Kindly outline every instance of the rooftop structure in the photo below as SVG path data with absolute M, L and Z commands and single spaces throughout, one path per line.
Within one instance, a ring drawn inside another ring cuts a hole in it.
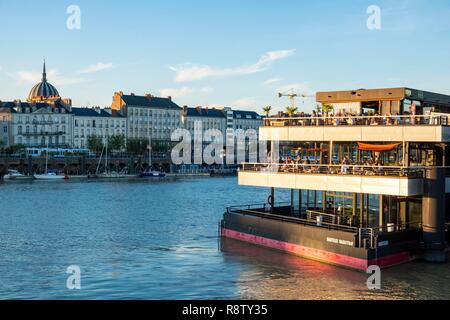
M 432 112 L 450 112 L 450 95 L 447 95 L 402 87 L 400 88 L 374 89 L 362 89 L 342 91 L 320 92 L 316 93 L 316 100 L 321 103 L 333 105 L 334 113 L 345 112 L 355 113 L 355 115 L 370 114 L 386 115 L 405 114 L 423 115 Z

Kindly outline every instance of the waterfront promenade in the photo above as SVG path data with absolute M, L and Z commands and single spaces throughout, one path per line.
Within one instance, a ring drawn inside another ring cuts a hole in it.
M 64 157 L 50 157 L 48 160 L 48 168 L 55 170 L 68 175 L 86 175 L 95 173 L 98 169 L 102 173 L 105 169 L 105 159 L 98 156 L 66 156 Z M 0 175 L 6 173 L 8 169 L 17 170 L 25 174 L 30 174 L 45 171 L 46 161 L 45 156 L 38 157 L 12 156 L 0 155 Z M 117 154 L 119 155 L 108 156 L 108 169 L 118 172 L 126 172 L 130 174 L 136 174 L 148 167 L 148 156 L 144 156 L 128 154 Z M 163 155 L 152 157 L 152 165 L 160 167 L 164 171 L 170 172 L 170 155 Z

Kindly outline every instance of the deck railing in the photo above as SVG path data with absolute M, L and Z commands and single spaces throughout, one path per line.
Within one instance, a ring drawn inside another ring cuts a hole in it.
M 347 175 L 370 176 L 406 177 L 415 178 L 423 178 L 426 167 L 411 167 L 389 166 L 365 165 L 349 165 L 345 164 L 333 165 L 307 164 L 294 164 L 272 163 L 243 163 L 241 171 L 248 172 L 281 173 L 306 174 L 331 175 Z
M 246 209 L 247 206 L 240 206 L 228 207 L 227 210 L 228 213 L 238 213 L 244 215 L 248 215 L 271 219 L 274 220 L 289 222 L 302 224 L 304 225 L 317 226 L 330 229 L 331 230 L 339 230 L 353 233 L 357 234 L 359 228 L 351 226 L 342 224 L 331 223 L 322 221 L 321 222 L 315 221 L 317 220 L 303 219 L 298 217 L 286 215 L 270 213 L 270 205 L 266 204 L 259 207 L 260 208 Z M 275 209 L 279 208 L 280 203 L 277 203 L 277 207 L 273 208 Z
M 360 248 L 373 249 L 378 247 L 378 237 L 382 234 L 387 234 L 397 232 L 402 232 L 408 230 L 417 230 L 422 228 L 422 222 L 418 221 L 400 224 L 391 223 L 384 226 L 368 228 L 369 227 L 358 227 L 346 224 L 343 219 L 341 220 L 338 216 L 322 212 L 307 210 L 306 213 L 306 218 L 302 218 L 289 215 L 283 215 L 270 213 L 270 205 L 266 204 L 262 204 L 260 205 L 234 206 L 227 208 L 227 212 L 253 216 L 275 220 L 322 228 L 346 232 L 353 234 L 355 237 L 355 241 L 354 246 Z M 278 206 L 273 209 L 279 208 Z
M 440 114 L 436 115 L 407 115 L 365 116 L 331 116 L 315 117 L 265 118 L 264 121 L 264 126 L 274 127 L 295 126 L 375 126 L 379 125 L 384 126 L 402 126 L 425 125 L 446 126 L 450 125 L 450 113 L 448 116 Z

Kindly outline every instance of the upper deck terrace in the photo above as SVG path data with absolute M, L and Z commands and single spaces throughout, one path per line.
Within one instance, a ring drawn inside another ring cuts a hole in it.
M 309 164 L 250 163 L 244 163 L 238 175 L 240 185 L 280 188 L 311 190 L 389 195 L 406 197 L 424 195 L 424 181 L 428 167 L 420 167 L 381 166 L 373 165 L 345 165 L 335 164 L 331 165 Z M 445 177 L 445 192 L 450 194 L 450 168 L 446 167 L 444 171 Z
M 276 118 L 266 118 L 264 121 L 264 126 L 260 127 L 260 131 L 259 136 L 261 140 L 270 141 L 315 141 L 319 142 L 324 141 L 345 141 L 349 142 L 358 141 L 375 142 L 373 141 L 394 142 L 450 142 L 450 115 L 438 114 L 426 115 L 414 116 L 410 115 L 402 116 L 397 115 L 391 116 L 343 116 Z

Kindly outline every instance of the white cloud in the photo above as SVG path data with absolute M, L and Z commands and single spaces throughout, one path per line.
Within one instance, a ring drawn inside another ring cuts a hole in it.
M 256 99 L 253 97 L 244 97 L 233 102 L 233 107 L 238 107 L 242 108 L 249 107 L 255 107 L 256 105 Z
M 283 80 L 282 78 L 271 78 L 273 79 L 269 79 L 263 82 L 262 83 L 263 86 L 265 86 L 279 82 Z
M 206 65 L 181 64 L 174 67 L 172 66 L 169 68 L 177 74 L 175 80 L 178 82 L 200 80 L 209 77 L 223 77 L 245 75 L 260 72 L 268 68 L 274 61 L 292 56 L 295 52 L 295 48 L 290 50 L 283 50 L 267 52 L 254 64 L 232 68 L 217 68 Z
M 52 69 L 47 72 L 47 78 L 49 82 L 56 86 L 60 86 L 71 85 L 81 83 L 88 81 L 86 78 L 68 77 L 60 76 L 56 70 Z M 35 84 L 42 80 L 42 73 L 38 72 L 28 71 L 19 71 L 13 74 L 10 74 L 10 77 L 14 78 L 20 84 L 26 83 L 27 84 Z
M 208 94 L 212 92 L 213 92 L 214 89 L 209 87 L 205 87 L 198 89 L 193 88 L 189 87 L 182 87 L 180 88 L 164 88 L 159 90 L 160 95 L 163 96 L 169 96 L 174 97 L 174 98 L 183 96 L 194 93 Z
M 98 63 L 90 65 L 87 67 L 83 69 L 78 72 L 80 74 L 84 74 L 93 73 L 109 69 L 113 68 L 113 64 L 111 63 L 106 63 L 98 62 Z
M 159 92 L 161 96 L 166 96 L 164 97 L 170 96 L 175 98 L 178 97 L 186 95 L 192 93 L 194 90 L 191 88 L 187 87 L 183 87 L 181 88 L 168 88 L 160 89 Z
M 214 89 L 209 87 L 205 87 L 200 89 L 201 92 L 206 94 L 209 93 L 213 92 L 214 90 Z

